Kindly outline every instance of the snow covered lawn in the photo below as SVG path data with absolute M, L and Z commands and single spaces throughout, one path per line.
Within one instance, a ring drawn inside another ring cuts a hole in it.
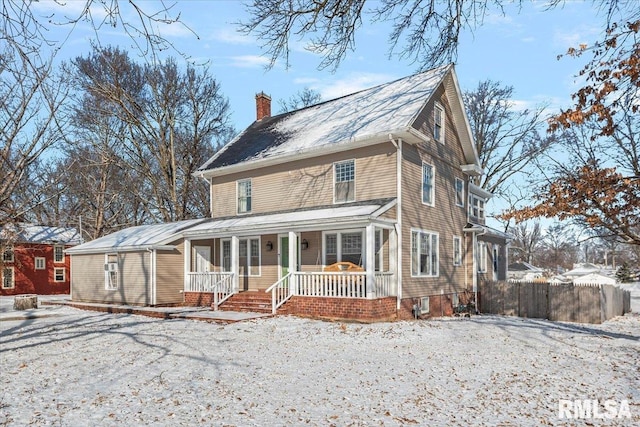
M 324 322 L 291 317 L 277 317 L 227 325 L 184 320 L 159 320 L 139 316 L 96 313 L 61 307 L 59 317 L 0 322 L 0 425 L 127 426 L 150 425 L 281 426 L 285 425 L 354 426 L 370 425 L 509 426 L 571 425 L 577 420 L 558 419 L 560 400 L 588 400 L 627 402 L 632 418 L 587 420 L 595 425 L 640 425 L 640 317 L 636 313 L 617 318 L 602 325 L 584 325 L 494 316 L 362 325 Z

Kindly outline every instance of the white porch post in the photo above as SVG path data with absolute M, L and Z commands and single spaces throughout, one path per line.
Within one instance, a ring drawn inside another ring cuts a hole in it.
M 298 268 L 298 261 L 297 263 L 298 250 L 297 233 L 290 231 L 288 233 L 288 248 L 289 264 L 288 269 L 289 273 L 297 272 Z M 297 294 L 297 280 L 292 274 L 289 284 L 290 292 L 292 295 Z
M 191 269 L 191 239 L 185 239 L 184 242 L 184 285 L 183 289 L 186 290 L 190 289 L 189 282 L 190 278 L 189 274 Z
M 366 261 L 365 265 L 366 269 L 366 299 L 373 299 L 375 296 L 375 255 L 376 257 L 375 248 L 375 226 L 369 223 L 366 227 L 366 237 L 365 241 L 366 247 Z
M 239 292 L 239 240 L 238 236 L 231 236 L 231 271 L 233 275 L 233 292 L 235 293 Z
M 398 252 L 399 250 L 398 245 L 397 232 L 395 227 L 389 231 L 389 268 L 393 274 L 392 279 L 393 283 L 397 283 L 399 275 L 398 266 Z M 397 288 L 396 291 L 397 294 Z

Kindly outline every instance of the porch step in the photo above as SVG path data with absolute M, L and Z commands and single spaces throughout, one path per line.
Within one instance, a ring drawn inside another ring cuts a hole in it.
M 264 293 L 264 289 L 257 291 L 247 291 L 241 292 L 232 296 L 226 301 L 219 306 L 219 309 L 225 311 L 253 312 L 264 313 L 271 313 L 272 307 L 271 294 Z

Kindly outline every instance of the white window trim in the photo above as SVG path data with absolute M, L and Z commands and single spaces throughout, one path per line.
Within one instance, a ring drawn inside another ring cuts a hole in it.
M 458 267 L 462 265 L 462 240 L 461 236 L 453 236 L 453 266 L 454 266 Z M 458 242 L 458 255 L 456 258 L 456 242 Z
M 478 263 L 477 268 L 479 273 L 487 273 L 487 246 L 486 242 L 478 241 L 477 244 L 477 250 L 478 252 L 477 257 Z
M 500 246 L 493 243 L 492 248 L 492 268 L 493 278 L 494 280 L 498 280 L 499 272 L 499 260 Z
M 60 283 L 61 282 L 65 282 L 66 280 L 66 269 L 63 267 L 55 267 L 53 272 L 53 276 L 54 282 Z M 62 280 L 59 280 L 55 277 L 57 276 L 56 272 L 59 270 L 62 270 Z
M 65 260 L 64 247 L 64 245 L 54 245 L 53 248 L 53 259 L 55 264 L 64 264 Z M 56 258 L 56 250 L 57 248 L 61 248 L 61 252 L 62 256 L 60 261 L 59 262 Z
M 486 200 L 483 198 L 474 194 L 470 193 L 469 196 L 469 201 L 468 212 L 469 216 L 475 218 L 483 220 L 485 219 Z M 474 215 L 474 209 L 476 205 L 476 201 L 478 204 L 478 215 Z M 482 204 L 482 207 L 479 206 Z
M 446 143 L 445 142 L 446 124 L 446 116 L 444 107 L 439 103 L 437 101 L 434 105 L 434 117 L 433 115 L 434 122 L 434 126 L 433 133 L 434 139 L 442 144 Z M 440 133 L 440 138 L 436 139 L 435 135 L 436 123 L 436 111 L 440 110 L 441 114 Z
M 6 263 L 11 263 L 15 262 L 15 248 L 12 246 L 7 246 L 2 253 L 3 262 Z M 5 258 L 5 254 L 10 254 L 10 257 Z
M 245 240 L 247 241 L 247 277 L 261 277 L 262 269 L 261 271 L 262 263 L 262 249 L 261 236 L 244 236 L 239 238 L 239 242 Z M 251 260 L 252 256 L 251 254 L 250 241 L 258 239 L 258 274 L 251 274 L 251 266 L 252 268 Z M 224 271 L 224 259 L 223 242 L 231 242 L 231 238 L 226 238 L 224 239 L 220 239 L 220 262 L 221 270 Z M 240 259 L 239 248 L 238 244 L 238 260 Z M 233 259 L 232 253 L 229 258 Z M 229 243 L 229 244 L 231 248 L 231 243 Z M 233 269 L 233 266 L 230 268 Z
M 340 204 L 351 203 L 357 200 L 356 183 L 357 172 L 356 167 L 356 163 L 355 159 L 349 159 L 345 160 L 339 161 L 333 163 L 332 171 L 333 177 L 333 204 Z M 336 165 L 348 162 L 353 162 L 353 200 L 341 201 L 336 201 Z
M 110 291 L 117 291 L 120 287 L 120 268 L 119 257 L 117 253 L 105 253 L 105 266 L 109 264 L 116 264 L 116 281 L 115 286 L 110 286 L 110 273 L 106 267 L 104 273 L 105 281 L 105 290 Z M 109 256 L 116 256 L 116 263 L 110 263 L 109 261 Z
M 225 239 L 220 239 L 220 249 L 219 253 L 220 269 L 221 272 L 231 272 L 233 268 L 231 264 L 232 255 L 231 252 L 231 241 L 230 237 Z M 229 270 L 225 270 L 224 257 L 224 242 L 229 242 L 229 261 L 230 267 L 229 265 Z
M 13 266 L 3 266 L 1 272 L 1 279 L 0 286 L 4 289 L 14 289 L 15 287 L 15 270 Z M 7 270 L 11 271 L 11 286 L 7 287 L 4 286 L 5 282 L 5 271 L 8 271 Z
M 461 179 L 456 177 L 454 181 L 454 197 L 456 206 L 464 207 L 465 202 L 465 197 L 464 180 Z M 458 185 L 459 181 L 461 184 L 461 195 L 460 199 L 461 201 L 459 204 L 458 197 Z
M 410 233 L 410 239 L 413 239 L 413 234 L 414 232 L 432 235 L 434 235 L 437 237 L 436 256 L 436 266 L 437 272 L 429 274 L 414 274 L 413 261 L 413 242 L 414 241 L 410 240 L 410 261 L 411 277 L 418 278 L 438 278 L 439 276 L 440 255 L 439 248 L 440 242 L 439 233 L 434 231 L 414 228 L 411 228 Z M 418 250 L 420 247 L 418 244 Z
M 34 270 L 46 270 L 46 258 L 44 257 L 34 257 Z M 38 266 L 39 262 L 43 264 L 42 265 L 41 267 Z
M 241 179 L 236 181 L 236 213 L 239 215 L 244 215 L 249 214 L 252 212 L 253 208 L 253 185 L 252 180 L 251 178 L 247 178 L 245 179 Z M 239 209 L 240 205 L 239 204 L 239 197 L 240 199 L 239 191 L 240 183 L 244 183 L 242 182 L 249 182 L 250 186 L 251 196 L 250 194 L 249 198 L 251 201 L 251 207 L 249 210 L 240 212 Z
M 366 250 L 367 246 L 365 229 L 360 228 L 356 229 L 327 230 L 322 232 L 322 262 L 324 267 L 327 267 L 326 254 L 326 234 L 336 234 L 336 259 L 340 262 L 342 258 L 342 241 L 341 234 L 360 233 L 361 235 L 361 243 L 362 241 L 361 254 L 363 267 L 366 268 Z M 381 269 L 383 266 L 382 262 L 383 258 L 381 256 L 380 263 Z M 381 255 L 383 250 L 383 245 L 381 245 Z M 380 243 L 383 243 L 382 239 Z
M 434 165 L 423 161 L 421 171 L 421 200 L 423 205 L 434 207 L 435 205 L 435 198 L 436 190 L 435 192 L 436 182 L 436 169 Z M 431 198 L 431 202 L 425 202 L 424 183 L 424 178 L 425 166 L 430 166 L 432 170 L 432 182 L 430 194 Z

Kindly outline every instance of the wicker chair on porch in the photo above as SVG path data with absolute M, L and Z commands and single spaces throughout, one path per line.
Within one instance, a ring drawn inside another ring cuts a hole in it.
M 364 272 L 365 270 L 360 266 L 356 264 L 349 262 L 337 262 L 335 263 L 324 267 L 323 271 L 328 272 Z

